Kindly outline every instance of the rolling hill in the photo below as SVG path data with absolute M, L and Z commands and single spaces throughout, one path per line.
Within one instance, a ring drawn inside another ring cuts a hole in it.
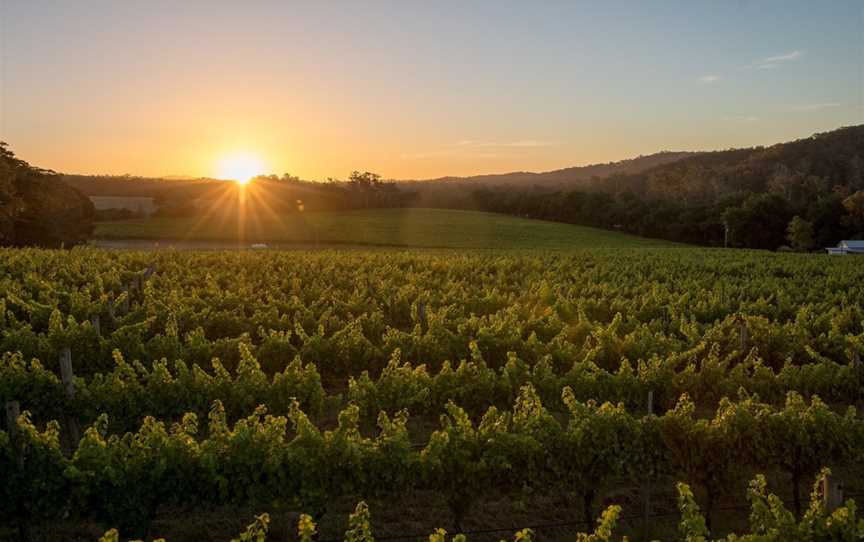
M 522 186 L 529 187 L 533 186 L 571 188 L 585 181 L 597 178 L 604 178 L 617 174 L 638 173 L 659 166 L 671 163 L 700 154 L 695 152 L 684 152 L 663 151 L 652 154 L 614 162 L 571 167 L 544 172 L 515 172 L 499 174 L 490 174 L 462 177 L 449 176 L 440 178 L 397 182 L 412 183 L 436 183 L 502 186 Z

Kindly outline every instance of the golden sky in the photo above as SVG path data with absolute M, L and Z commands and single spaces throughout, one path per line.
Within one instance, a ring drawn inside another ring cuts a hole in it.
M 375 171 L 388 178 L 415 178 L 557 168 L 622 159 L 663 150 L 707 150 L 779 142 L 864 121 L 861 99 L 862 4 L 853 0 L 820 5 L 804 1 L 705 3 L 545 2 L 541 5 L 517 2 L 454 4 L 387 2 L 348 3 L 104 1 L 58 3 L 0 0 L 0 135 L 21 158 L 42 167 L 77 173 L 214 176 L 227 155 L 254 155 L 268 172 L 293 174 L 309 179 L 344 178 L 354 169 Z

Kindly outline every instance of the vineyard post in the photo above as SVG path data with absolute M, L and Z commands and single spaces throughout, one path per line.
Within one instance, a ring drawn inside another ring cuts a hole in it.
M 746 353 L 748 349 L 749 339 L 749 331 L 745 321 L 742 318 L 739 323 L 740 341 L 740 349 L 742 353 Z
M 418 318 L 420 322 L 422 331 L 425 333 L 428 329 L 428 323 L 426 315 L 426 308 L 424 302 L 418 302 Z
M 832 513 L 843 504 L 843 487 L 841 481 L 833 475 L 828 475 L 823 478 L 822 483 L 822 489 L 823 503 L 827 513 Z
M 135 274 L 132 278 L 128 286 L 128 289 L 130 293 L 130 298 L 137 299 L 141 292 L 141 279 L 140 275 Z
M 121 292 L 126 293 L 126 295 L 121 306 L 121 309 L 124 314 L 128 313 L 130 308 L 130 302 L 129 298 L 131 294 L 130 295 L 130 290 L 128 286 L 124 285 Z
M 101 337 L 101 328 L 100 317 L 97 313 L 97 315 L 92 315 L 90 321 L 92 326 L 96 333 L 97 337 Z
M 5 406 L 6 408 L 6 415 L 7 429 L 11 438 L 15 451 L 16 461 L 18 469 L 22 471 L 24 462 L 24 452 L 18 427 L 18 419 L 20 415 L 20 404 L 16 401 L 8 401 Z
M 650 475 L 646 475 L 643 479 L 641 486 L 643 505 L 643 525 L 647 528 L 649 524 L 651 512 L 651 484 Z M 654 397 L 653 390 L 649 390 L 647 394 L 647 416 L 653 415 L 653 402 Z
M 854 350 L 852 358 L 852 367 L 854 372 L 855 378 L 860 380 L 864 374 L 862 374 L 862 364 L 860 354 L 857 350 Z M 859 399 L 856 403 L 859 412 L 864 412 L 864 398 L 861 398 L 859 394 Z
M 114 301 L 113 297 L 109 297 L 107 303 L 107 310 L 110 323 L 114 327 L 116 324 L 116 317 L 114 305 Z
M 12 443 L 17 466 L 19 473 L 24 473 L 24 443 L 18 425 L 18 419 L 20 415 L 20 404 L 16 401 L 8 401 L 5 406 L 6 412 L 7 427 Z M 18 516 L 18 526 L 20 539 L 26 542 L 31 540 L 28 518 L 23 513 Z
M 75 393 L 74 384 L 74 375 L 72 366 L 71 349 L 68 347 L 64 347 L 61 352 L 60 359 L 61 378 L 64 386 L 66 396 L 71 402 L 74 398 Z M 69 432 L 72 448 L 76 447 L 80 439 L 80 432 L 77 418 L 71 413 L 67 413 L 65 417 L 67 427 Z

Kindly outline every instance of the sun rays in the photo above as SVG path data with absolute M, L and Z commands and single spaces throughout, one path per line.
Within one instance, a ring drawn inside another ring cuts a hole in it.
M 263 160 L 253 153 L 247 152 L 237 152 L 225 156 L 219 160 L 217 169 L 219 178 L 236 181 L 240 185 L 247 185 L 251 179 L 266 172 L 266 166 Z

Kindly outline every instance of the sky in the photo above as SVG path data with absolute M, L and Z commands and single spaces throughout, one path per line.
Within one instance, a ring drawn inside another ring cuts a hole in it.
M 395 1 L 391 2 L 195 1 L 0 0 L 0 137 L 20 157 L 35 165 L 68 173 L 219 176 L 234 155 L 272 174 L 290 173 L 307 179 L 344 178 L 356 168 L 402 179 L 517 171 L 540 171 L 623 159 L 662 150 L 708 150 L 776 143 L 863 122 L 864 0 L 679 2 L 667 1 Z

